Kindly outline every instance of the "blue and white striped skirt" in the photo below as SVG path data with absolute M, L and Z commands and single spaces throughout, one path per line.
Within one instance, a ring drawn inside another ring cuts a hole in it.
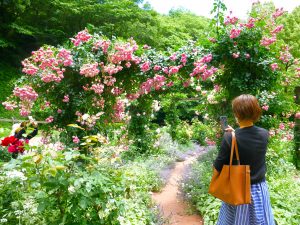
M 274 217 L 273 216 L 271 207 L 269 194 L 267 185 L 265 181 L 259 183 L 251 185 L 251 204 L 247 204 L 235 206 L 222 202 L 218 220 L 217 225 L 275 225 Z

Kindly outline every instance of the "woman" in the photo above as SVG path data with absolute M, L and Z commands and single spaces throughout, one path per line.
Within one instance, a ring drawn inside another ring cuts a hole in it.
M 250 165 L 251 175 L 251 204 L 246 204 L 237 206 L 233 206 L 223 202 L 220 211 L 217 225 L 276 225 L 273 217 L 268 189 L 265 178 L 266 170 L 266 163 L 265 158 L 268 141 L 268 131 L 260 127 L 254 126 L 254 123 L 259 120 L 261 113 L 261 109 L 256 98 L 251 95 L 240 95 L 233 100 L 232 105 L 233 112 L 239 125 L 239 128 L 235 130 L 236 138 L 239 151 L 240 161 L 240 165 Z M 214 166 L 220 173 L 224 164 L 229 164 L 231 145 L 231 132 L 233 129 L 229 127 L 223 138 L 220 151 L 214 163 Z

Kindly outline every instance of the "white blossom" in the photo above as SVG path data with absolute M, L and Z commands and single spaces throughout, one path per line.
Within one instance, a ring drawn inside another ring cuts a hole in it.
M 8 171 L 6 172 L 6 176 L 10 178 L 11 179 L 19 179 L 23 181 L 28 179 L 27 178 L 24 174 L 24 173 L 21 172 L 16 170 L 11 170 L 13 171 Z

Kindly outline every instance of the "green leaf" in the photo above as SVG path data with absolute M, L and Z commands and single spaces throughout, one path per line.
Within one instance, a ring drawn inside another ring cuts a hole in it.
M 66 126 L 77 128 L 82 130 L 86 130 L 80 126 L 76 124 L 69 124 Z
M 43 202 L 39 203 L 37 210 L 39 212 L 43 212 L 45 209 L 48 203 L 49 202 Z
M 86 208 L 88 204 L 87 199 L 88 198 L 82 197 L 79 202 L 79 206 L 84 209 Z

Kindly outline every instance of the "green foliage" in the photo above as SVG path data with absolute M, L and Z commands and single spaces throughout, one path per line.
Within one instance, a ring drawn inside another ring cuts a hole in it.
M 178 125 L 173 133 L 175 132 L 175 140 L 180 144 L 188 145 L 189 144 L 192 137 L 193 132 L 190 125 L 186 122 L 185 121 L 181 121 Z M 172 129 L 171 127 L 170 130 Z
M 166 122 L 169 126 L 169 131 L 168 131 L 171 136 L 173 140 L 176 140 L 176 131 L 180 123 L 179 113 L 178 106 L 178 102 L 177 98 L 181 96 L 186 96 L 186 95 L 179 93 L 173 93 L 166 96 L 166 97 L 162 99 L 161 104 L 163 108 L 163 110 L 166 114 L 165 120 Z
M 299 182 L 299 171 L 295 170 L 295 168 L 292 163 L 293 158 L 292 154 L 294 150 L 294 146 L 293 142 L 289 142 L 283 141 L 277 137 L 270 140 L 269 148 L 267 154 L 267 164 L 268 172 L 267 177 L 271 200 L 272 207 L 275 218 L 278 224 L 281 225 L 288 224 L 295 225 L 299 224 L 300 220 L 299 211 L 300 213 L 300 205 L 296 203 L 298 203 L 300 199 L 298 194 L 300 190 Z
M 164 49 L 169 48 L 177 49 L 182 46 L 185 45 L 188 40 L 193 40 L 195 41 L 199 39 L 203 39 L 206 37 L 205 32 L 208 27 L 208 21 L 205 17 L 198 16 L 186 10 L 182 9 L 172 9 L 168 15 L 158 15 L 158 22 L 157 43 L 153 46 L 160 49 Z
M 224 72 L 218 77 L 216 82 L 220 84 L 228 90 L 230 99 L 243 93 L 255 94 L 261 90 L 268 90 L 274 87 L 279 76 L 278 72 L 271 72 L 270 64 L 275 58 L 273 51 L 269 51 L 264 47 L 260 45 L 260 40 L 262 37 L 262 33 L 260 29 L 255 30 L 244 30 L 239 37 L 235 39 L 231 39 L 227 33 L 224 34 L 213 48 L 215 59 L 223 64 L 224 64 Z M 231 54 L 239 52 L 240 56 L 241 57 L 235 58 Z M 247 59 L 245 55 L 250 53 L 251 59 Z
M 154 153 L 155 149 L 153 145 L 155 134 L 153 130 L 155 125 L 150 123 L 151 119 L 152 107 L 151 109 L 153 100 L 147 96 L 138 99 L 130 105 L 130 110 L 129 108 L 131 119 L 128 125 L 128 133 L 129 137 L 133 142 L 131 146 L 131 151 L 135 154 L 136 152 L 141 153 L 147 153 L 149 154 Z
M 207 146 L 207 140 L 215 140 L 216 136 L 216 128 L 211 128 L 214 126 L 205 124 L 197 119 L 194 119 L 193 118 L 191 127 L 192 131 L 192 140 L 197 142 L 198 143 L 202 146 Z
M 153 189 L 157 189 L 157 184 L 159 181 L 155 172 L 147 170 L 143 165 L 135 164 L 128 165 L 116 164 L 112 166 L 103 162 L 98 164 L 96 158 L 84 155 L 77 151 L 68 151 L 60 152 L 43 150 L 43 154 L 32 153 L 11 161 L 2 167 L 0 176 L 1 182 L 0 187 L 0 218 L 7 219 L 9 224 L 55 224 L 142 224 L 152 224 L 155 219 L 154 211 L 149 210 L 151 204 L 148 192 Z
M 140 7 L 139 4 L 143 1 L 123 0 L 84 0 L 78 1 L 64 0 L 60 1 L 44 0 L 33 0 L 19 1 L 16 0 L 12 1 L 4 1 L 0 2 L 0 47 L 2 49 L 0 57 L 11 64 L 16 64 L 33 50 L 44 44 L 49 44 L 54 45 L 65 42 L 67 38 L 91 24 L 101 30 L 103 34 L 111 38 L 114 36 L 126 38 L 132 37 L 140 43 L 163 49 L 167 47 L 177 47 L 182 45 L 188 39 L 196 39 L 203 35 L 203 30 L 208 26 L 208 19 L 197 16 L 187 11 L 179 10 L 175 10 L 168 16 L 161 16 L 147 5 Z
M 227 9 L 226 5 L 224 4 L 223 0 L 214 0 L 213 7 L 213 8 L 210 13 L 214 15 L 213 19 L 211 20 L 210 27 L 212 27 L 214 32 L 219 36 L 222 31 L 221 29 L 224 25 L 225 12 Z
M 7 150 L 7 147 L 0 146 L 0 167 L 2 163 L 7 162 L 11 160 L 11 152 L 10 154 Z M 0 135 L 1 137 L 3 133 L 2 133 L 0 129 Z
M 291 47 L 291 52 L 295 58 L 299 58 L 300 56 L 299 50 L 300 46 L 300 41 L 298 37 L 299 37 L 300 29 L 298 24 L 300 23 L 300 6 L 297 6 L 292 12 L 287 14 L 278 20 L 278 21 L 284 25 L 284 29 L 282 33 L 280 33 L 278 37 Z
M 268 110 L 264 110 L 263 114 L 261 118 L 257 124 L 260 126 L 264 127 L 266 129 L 276 128 L 278 127 L 280 122 L 285 121 L 292 121 L 293 117 L 290 115 L 296 112 L 298 107 L 294 101 L 293 96 L 292 94 L 287 93 L 282 89 L 278 88 L 276 92 L 272 92 L 262 91 L 258 96 L 257 94 L 257 98 L 261 106 L 269 106 Z
M 17 79 L 18 78 L 19 78 L 21 74 L 19 70 L 7 64 L 2 62 L 1 64 L 0 62 L 0 94 L 0 104 L 6 100 L 6 96 L 7 97 L 10 95 L 11 91 L 12 90 Z M 12 111 L 5 110 L 3 106 L 1 104 L 0 107 L 0 116 L 1 118 L 5 118 L 18 117 L 16 114 L 11 112 Z

